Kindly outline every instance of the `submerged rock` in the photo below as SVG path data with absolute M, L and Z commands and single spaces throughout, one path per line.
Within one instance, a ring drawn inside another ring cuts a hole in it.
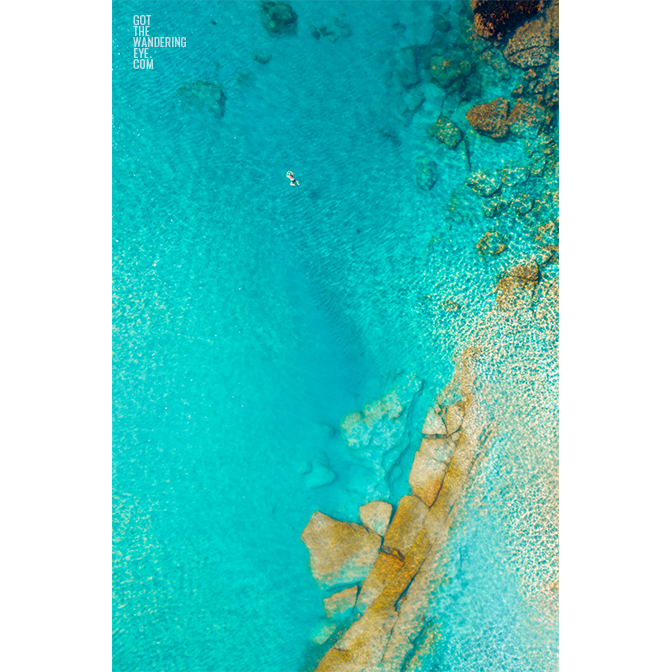
M 510 69 L 505 59 L 497 49 L 491 49 L 483 53 L 481 57 L 483 61 L 489 65 L 505 80 L 510 79 Z
M 219 82 L 213 81 L 198 81 L 192 83 L 184 84 L 177 89 L 178 96 L 186 103 L 195 109 L 202 111 L 209 112 L 220 118 L 224 115 L 225 110 L 226 96 L 225 90 Z
M 471 0 L 471 5 L 474 15 L 474 32 L 483 37 L 493 37 L 502 35 L 510 27 L 526 17 L 532 16 L 538 12 L 540 7 L 540 0 Z
M 511 133 L 519 137 L 528 138 L 534 138 L 538 136 L 541 128 L 547 121 L 547 114 L 546 110 L 535 102 L 522 99 L 516 101 L 508 119 L 508 123 Z
M 447 32 L 451 27 L 450 22 L 442 15 L 437 13 L 433 15 L 432 19 L 432 23 L 435 28 L 441 32 Z
M 500 213 L 506 205 L 506 203 L 501 194 L 493 197 L 485 199 L 482 203 L 483 212 L 485 217 L 491 218 Z
M 545 65 L 549 62 L 552 44 L 551 35 L 551 25 L 542 16 L 519 27 L 509 40 L 504 50 L 504 55 L 510 64 L 525 69 Z
M 477 250 L 480 256 L 495 256 L 500 254 L 508 248 L 508 237 L 497 231 L 487 231 L 477 244 Z
M 309 29 L 314 38 L 318 40 L 325 36 L 329 41 L 333 42 L 337 41 L 340 37 L 348 37 L 352 35 L 351 25 L 341 18 L 344 14 L 325 21 L 316 26 L 310 24 Z
M 329 618 L 342 615 L 353 608 L 357 598 L 358 590 L 356 586 L 343 590 L 327 598 L 322 599 L 326 613 Z
M 331 622 L 322 623 L 310 638 L 312 642 L 318 645 L 324 644 L 331 636 L 337 628 L 337 623 Z
M 253 60 L 254 60 L 262 64 L 267 64 L 272 59 L 272 54 L 262 50 L 254 52 L 252 56 Z
M 473 128 L 479 132 L 494 138 L 502 138 L 506 136 L 508 132 L 507 119 L 509 107 L 509 103 L 507 99 L 500 97 L 490 102 L 472 107 L 466 114 L 467 119 Z
M 428 507 L 432 505 L 436 498 L 441 487 L 444 476 L 446 472 L 446 465 L 421 452 L 417 452 L 412 467 L 409 477 L 409 482 L 411 486 L 413 493 L 423 501 Z
M 505 311 L 519 308 L 528 305 L 531 299 L 531 295 L 535 288 L 539 280 L 539 269 L 536 261 L 532 260 L 530 262 L 515 266 L 499 279 L 496 289 L 497 295 L 496 297 L 498 308 Z
M 311 462 L 307 471 L 302 471 L 304 474 L 304 484 L 309 488 L 314 489 L 332 483 L 336 478 L 335 472 L 330 468 L 327 456 L 322 453 Z M 305 469 L 305 464 L 302 468 Z
M 310 555 L 310 568 L 315 579 L 323 588 L 343 583 L 356 583 L 361 581 L 367 576 L 378 556 L 382 538 L 377 534 L 367 530 L 362 525 L 338 521 L 319 512 L 315 512 L 300 537 L 308 548 Z
M 422 189 L 428 191 L 432 189 L 438 178 L 438 172 L 436 162 L 426 157 L 421 157 L 417 159 L 416 168 L 416 172 L 415 176 L 417 185 Z
M 472 69 L 471 63 L 465 60 L 451 59 L 438 56 L 433 56 L 430 62 L 430 71 L 432 77 L 438 85 L 446 89 L 451 87 L 464 78 L 469 75 Z
M 452 149 L 456 147 L 462 139 L 462 132 L 458 126 L 451 120 L 447 117 L 441 115 L 435 125 L 430 129 L 429 133 Z
M 492 196 L 501 186 L 501 180 L 497 177 L 491 177 L 480 171 L 478 171 L 471 174 L 467 179 L 465 183 L 468 187 L 472 188 L 474 192 L 481 196 L 486 197 Z
M 383 550 L 404 560 L 420 531 L 429 508 L 421 499 L 414 495 L 407 495 L 402 497 L 389 528 L 383 540 Z
M 292 34 L 296 32 L 298 17 L 294 10 L 289 4 L 282 2 L 260 2 L 262 24 L 269 34 L 276 36 L 284 34 Z
M 373 531 L 383 537 L 388 529 L 390 518 L 392 514 L 392 505 L 383 501 L 374 501 L 366 504 L 359 508 L 360 517 L 363 523 L 368 529 Z
M 437 406 L 433 406 L 427 414 L 423 425 L 422 432 L 425 436 L 430 435 L 437 435 L 441 436 L 446 435 L 446 428 L 443 420 L 440 414 L 440 408 Z
M 422 386 L 422 382 L 416 376 L 404 375 L 397 379 L 388 393 L 380 399 L 366 405 L 362 411 L 350 414 L 343 419 L 341 426 L 341 433 L 348 446 L 351 456 L 367 470 L 365 487 L 357 490 L 368 499 L 384 499 L 390 496 L 387 474 L 408 444 L 406 429 L 407 417 L 404 413 L 412 404 Z

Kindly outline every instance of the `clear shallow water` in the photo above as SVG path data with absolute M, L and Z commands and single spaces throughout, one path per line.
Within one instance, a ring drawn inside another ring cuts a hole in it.
M 299 670 L 305 662 L 309 638 L 323 617 L 322 597 L 308 570 L 308 553 L 299 536 L 314 510 L 352 521 L 366 500 L 365 473 L 338 433 L 342 418 L 387 393 L 401 374 L 414 374 L 424 385 L 404 416 L 403 453 L 389 473 L 390 502 L 409 492 L 407 477 L 427 406 L 452 374 L 452 358 L 492 306 L 496 274 L 535 249 L 526 235 L 511 227 L 509 252 L 484 264 L 474 246 L 492 222 L 483 218 L 481 199 L 462 185 L 469 169 L 464 155 L 446 150 L 425 135 L 443 103 L 431 84 L 425 86 L 427 101 L 410 122 L 398 114 L 400 92 L 392 71 L 395 46 L 430 39 L 432 7 L 424 3 L 292 3 L 300 18 L 297 36 L 272 38 L 262 28 L 255 2 L 115 2 L 113 6 L 114 312 L 114 670 Z M 151 14 L 151 35 L 187 36 L 187 49 L 154 50 L 154 71 L 132 69 L 132 15 Z M 178 86 L 199 80 L 220 81 L 227 93 L 224 118 L 185 105 L 176 94 Z M 524 158 L 520 144 L 474 138 L 471 166 L 494 169 Z M 344 12 L 353 34 L 334 42 L 313 39 L 306 26 Z M 301 468 L 322 453 L 337 479 L 319 488 L 307 487 Z M 414 180 L 415 162 L 420 155 L 436 158 L 440 177 L 432 192 L 419 191 Z M 472 629 L 491 600 L 487 580 L 466 594 L 482 606 L 464 615 Z M 255 50 L 267 50 L 273 57 L 265 66 L 251 59 Z M 293 190 L 283 175 L 291 168 L 302 185 Z M 470 106 L 447 101 L 457 120 Z M 461 311 L 447 312 L 441 304 L 448 298 L 460 303 Z M 504 591 L 515 592 L 518 578 L 509 578 Z M 501 81 L 485 81 L 498 96 Z M 449 645 L 441 655 L 455 660 Z M 393 24 L 407 25 L 402 36 Z

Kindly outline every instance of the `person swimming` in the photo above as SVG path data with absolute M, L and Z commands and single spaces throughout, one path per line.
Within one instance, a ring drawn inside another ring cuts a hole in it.
M 294 176 L 292 171 L 288 171 L 286 175 L 290 180 L 290 186 L 300 186 L 299 182 L 298 182 Z

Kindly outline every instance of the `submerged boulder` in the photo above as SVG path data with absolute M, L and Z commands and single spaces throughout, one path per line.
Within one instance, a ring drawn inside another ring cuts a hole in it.
M 472 107 L 466 114 L 467 119 L 473 128 L 479 132 L 494 138 L 504 138 L 508 132 L 507 120 L 509 107 L 509 103 L 507 99 L 500 97 L 490 102 Z
M 432 135 L 452 149 L 456 147 L 462 139 L 462 132 L 458 126 L 451 120 L 449 118 L 441 115 L 435 125 L 429 130 L 430 135 Z
M 336 474 L 330 467 L 328 459 L 325 454 L 320 454 L 308 465 L 308 469 L 302 470 L 304 474 L 304 482 L 307 487 L 314 489 L 332 483 L 336 478 Z
M 472 188 L 474 192 L 483 197 L 490 197 L 501 187 L 501 180 L 498 176 L 494 177 L 489 176 L 481 171 L 476 171 L 469 176 L 465 182 L 466 186 Z
M 226 95 L 224 88 L 219 82 L 213 81 L 197 81 L 192 83 L 184 84 L 177 89 L 177 93 L 181 100 L 191 107 L 200 111 L 212 113 L 218 118 L 222 117 L 225 111 Z
M 438 172 L 436 162 L 426 157 L 421 157 L 417 159 L 416 168 L 416 172 L 415 176 L 417 185 L 422 189 L 428 191 L 432 189 L 438 178 Z
M 499 50 L 495 49 L 491 49 L 484 52 L 481 57 L 483 61 L 489 65 L 505 80 L 510 79 L 510 69 L 505 59 Z
M 472 67 L 469 61 L 448 58 L 437 56 L 433 56 L 430 61 L 430 68 L 431 76 L 438 85 L 444 88 L 449 88 L 470 74 Z
M 300 537 L 308 548 L 310 555 L 310 567 L 315 580 L 323 587 L 333 586 L 338 584 L 360 582 L 367 576 L 378 556 L 382 538 L 377 534 L 367 530 L 361 525 L 339 521 L 316 511 Z
M 538 12 L 540 7 L 540 0 L 471 0 L 471 6 L 474 16 L 474 32 L 478 35 L 484 37 L 492 37 L 499 36 L 522 19 L 532 16 Z
M 511 133 L 519 137 L 528 138 L 533 138 L 537 137 L 541 128 L 547 121 L 547 112 L 543 107 L 535 102 L 519 98 L 516 102 L 508 118 L 508 123 Z
M 383 501 L 374 501 L 366 504 L 359 508 L 360 517 L 363 523 L 368 529 L 373 531 L 383 537 L 388 529 L 390 518 L 392 514 L 392 505 Z
M 292 34 L 296 32 L 298 17 L 294 10 L 289 4 L 282 2 L 260 2 L 262 24 L 269 34 L 276 36 L 284 34 Z

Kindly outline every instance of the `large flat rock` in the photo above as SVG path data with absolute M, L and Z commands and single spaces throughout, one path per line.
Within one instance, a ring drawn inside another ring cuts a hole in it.
M 392 513 L 392 505 L 383 501 L 374 501 L 362 506 L 359 509 L 360 516 L 363 523 L 367 528 L 383 537 L 387 531 Z
M 393 627 L 397 617 L 397 611 L 393 608 L 368 609 L 361 618 L 351 626 L 341 638 L 325 655 L 316 669 L 316 672 L 359 672 L 375 670 L 382 659 Z
M 358 612 L 363 612 L 381 593 L 385 587 L 399 570 L 403 564 L 401 560 L 394 556 L 381 551 L 369 575 L 365 580 L 363 584 L 357 599 L 356 608 Z
M 497 139 L 504 138 L 508 132 L 507 120 L 509 108 L 509 101 L 501 96 L 492 101 L 482 104 L 473 106 L 466 114 L 467 119 L 473 128 L 481 133 Z
M 419 497 L 412 495 L 408 495 L 401 498 L 393 519 L 383 541 L 383 550 L 398 557 L 403 561 L 421 529 L 428 510 L 427 506 Z
M 422 452 L 417 452 L 412 467 L 409 478 L 409 482 L 414 494 L 422 500 L 428 507 L 432 505 L 436 498 L 441 487 L 444 476 L 446 472 L 446 466 L 443 462 L 437 461 Z
M 381 540 L 379 535 L 357 524 L 338 521 L 316 511 L 300 537 L 310 551 L 310 568 L 316 580 L 323 588 L 343 583 L 357 583 L 363 580 L 369 573 L 378 556 Z

